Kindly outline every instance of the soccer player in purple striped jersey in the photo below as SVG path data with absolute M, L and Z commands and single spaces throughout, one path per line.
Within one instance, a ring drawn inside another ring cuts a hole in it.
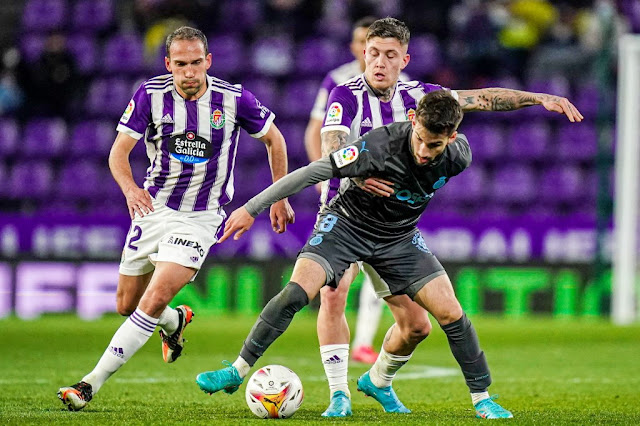
M 322 153 L 325 157 L 338 148 L 354 141 L 370 130 L 395 122 L 412 121 L 419 101 L 426 93 L 443 88 L 437 85 L 416 81 L 399 81 L 399 75 L 409 62 L 408 46 L 410 35 L 409 30 L 403 22 L 393 18 L 385 18 L 372 23 L 368 30 L 364 52 L 365 72 L 333 89 L 328 100 L 328 107 L 321 132 Z M 533 93 L 501 88 L 484 88 L 486 89 L 449 91 L 460 104 L 463 111 L 508 111 L 539 104 L 548 110 L 564 114 L 572 122 L 579 122 L 583 118 L 579 111 L 566 98 L 540 93 Z M 318 317 L 318 336 L 321 346 L 333 348 L 322 352 L 324 358 L 338 357 L 342 358 L 348 355 L 349 331 L 344 315 L 344 309 L 349 288 L 355 274 L 346 274 L 337 287 L 324 286 L 320 292 L 322 300 Z M 406 295 L 398 305 L 390 306 L 396 322 L 388 331 L 381 352 L 371 371 L 390 371 L 389 360 L 395 354 L 411 356 L 401 351 L 405 342 L 426 337 L 420 335 L 420 330 L 426 330 L 429 320 L 425 312 Z M 351 414 L 350 401 L 344 402 L 344 395 L 349 396 L 346 365 L 331 364 L 325 367 L 332 395 L 331 404 L 324 414 L 339 417 Z M 394 194 L 393 182 L 371 178 L 364 180 L 353 179 L 363 190 L 377 196 L 389 196 Z M 384 297 L 387 290 L 380 279 L 372 282 L 379 296 Z M 474 405 L 481 399 L 489 398 L 487 392 L 471 392 Z M 437 319 L 442 327 L 459 320 L 445 315 Z
M 195 277 L 212 245 L 217 242 L 218 233 L 226 216 L 223 207 L 230 202 L 234 194 L 233 174 L 239 133 L 241 128 L 265 144 L 274 182 L 287 174 L 287 158 L 284 138 L 274 123 L 274 114 L 242 86 L 229 83 L 206 74 L 212 63 L 206 38 L 200 30 L 182 26 L 167 37 L 165 65 L 170 74 L 148 79 L 137 90 L 117 125 L 118 133 L 109 157 L 109 166 L 124 195 L 132 222 L 122 255 L 116 300 L 118 313 L 128 317 L 114 335 L 106 350 L 93 370 L 74 385 L 60 388 L 57 395 L 69 409 L 75 411 L 84 408 L 106 381 L 143 346 L 159 325 L 162 339 L 162 354 L 165 362 L 174 362 L 180 355 L 184 345 L 183 331 L 192 320 L 193 312 L 187 305 L 173 309 L 167 305 L 179 291 Z M 150 162 L 143 188 L 139 188 L 133 180 L 128 155 L 141 138 L 145 144 Z M 282 233 L 294 219 L 294 212 L 285 200 L 271 210 L 271 223 L 275 232 Z

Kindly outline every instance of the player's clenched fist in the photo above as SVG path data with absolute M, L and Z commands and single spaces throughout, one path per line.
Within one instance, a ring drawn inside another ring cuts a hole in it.
M 150 212 L 154 211 L 152 203 L 152 199 L 148 191 L 139 187 L 135 187 L 128 190 L 124 193 L 131 219 L 133 219 L 135 214 L 137 213 L 139 217 L 143 217 Z
M 223 236 L 219 239 L 218 243 L 222 243 L 231 235 L 235 232 L 234 240 L 238 240 L 243 233 L 250 229 L 253 224 L 255 219 L 249 214 L 245 207 L 240 207 L 231 214 L 226 222 Z

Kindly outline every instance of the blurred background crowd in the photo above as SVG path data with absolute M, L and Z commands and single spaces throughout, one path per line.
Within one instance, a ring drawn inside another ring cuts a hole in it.
M 565 118 L 535 107 L 509 113 L 469 113 L 460 128 L 468 136 L 474 153 L 474 166 L 447 185 L 433 202 L 442 212 L 459 215 L 520 216 L 525 215 L 610 216 L 612 149 L 614 142 L 616 39 L 623 33 L 640 31 L 640 0 L 490 0 L 447 0 L 418 2 L 403 0 L 13 0 L 0 7 L 0 214 L 126 214 L 124 199 L 110 175 L 106 160 L 119 118 L 139 83 L 152 76 L 166 73 L 163 60 L 165 36 L 181 24 L 195 25 L 207 34 L 214 61 L 209 73 L 230 82 L 243 84 L 277 115 L 276 122 L 287 140 L 291 171 L 307 163 L 302 137 L 319 84 L 328 71 L 352 59 L 348 48 L 352 22 L 364 16 L 393 16 L 405 21 L 412 31 L 409 52 L 412 56 L 406 71 L 411 77 L 457 89 L 497 86 L 547 92 L 570 98 L 587 119 L 582 125 L 572 125 Z M 253 196 L 271 180 L 263 146 L 242 131 L 236 167 L 236 206 Z M 317 193 L 311 188 L 290 200 L 298 212 L 317 210 Z M 134 175 L 141 184 L 148 162 L 141 143 L 132 154 Z

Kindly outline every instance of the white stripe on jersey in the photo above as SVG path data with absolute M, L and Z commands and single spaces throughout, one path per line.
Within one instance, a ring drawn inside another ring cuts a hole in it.
M 145 180 L 144 185 L 145 189 L 148 189 L 152 184 L 154 178 L 160 173 L 162 156 L 161 151 L 162 138 L 161 137 L 163 109 L 164 102 L 163 101 L 165 91 L 154 91 L 151 95 L 151 119 L 155 126 L 156 133 L 152 140 L 156 143 L 146 143 L 147 155 L 151 164 L 150 179 Z
M 230 91 L 216 88 L 212 89 L 223 93 L 223 102 L 225 114 L 224 134 L 223 143 L 220 150 L 220 155 L 218 160 L 216 177 L 210 195 L 207 209 L 214 209 L 219 207 L 219 199 L 222 192 L 222 188 L 227 176 L 227 165 L 230 153 L 231 142 L 231 136 L 235 126 L 237 110 L 237 95 Z M 229 180 L 227 187 L 227 192 L 232 197 L 234 193 L 234 184 L 233 173 L 230 173 Z M 235 156 L 232 161 L 235 163 Z

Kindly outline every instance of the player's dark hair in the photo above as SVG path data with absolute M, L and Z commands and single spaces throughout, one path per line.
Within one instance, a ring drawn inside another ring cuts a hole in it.
M 408 45 L 410 38 L 410 32 L 408 27 L 403 21 L 390 17 L 377 20 L 370 25 L 366 38 L 367 41 L 373 37 L 388 38 L 395 38 L 403 45 Z
M 170 58 L 170 46 L 174 40 L 199 40 L 203 43 L 205 55 L 209 52 L 207 39 L 203 32 L 195 28 L 190 27 L 186 26 L 182 26 L 174 31 L 167 37 L 165 46 L 166 50 L 166 56 Z
M 378 18 L 371 16 L 366 16 L 362 18 L 361 18 L 354 22 L 352 29 L 355 30 L 359 28 L 369 28 Z
M 444 135 L 451 136 L 458 127 L 463 117 L 462 109 L 458 101 L 446 90 L 437 90 L 427 94 L 419 101 L 415 115 L 415 119 L 421 124 L 430 132 L 437 135 Z

